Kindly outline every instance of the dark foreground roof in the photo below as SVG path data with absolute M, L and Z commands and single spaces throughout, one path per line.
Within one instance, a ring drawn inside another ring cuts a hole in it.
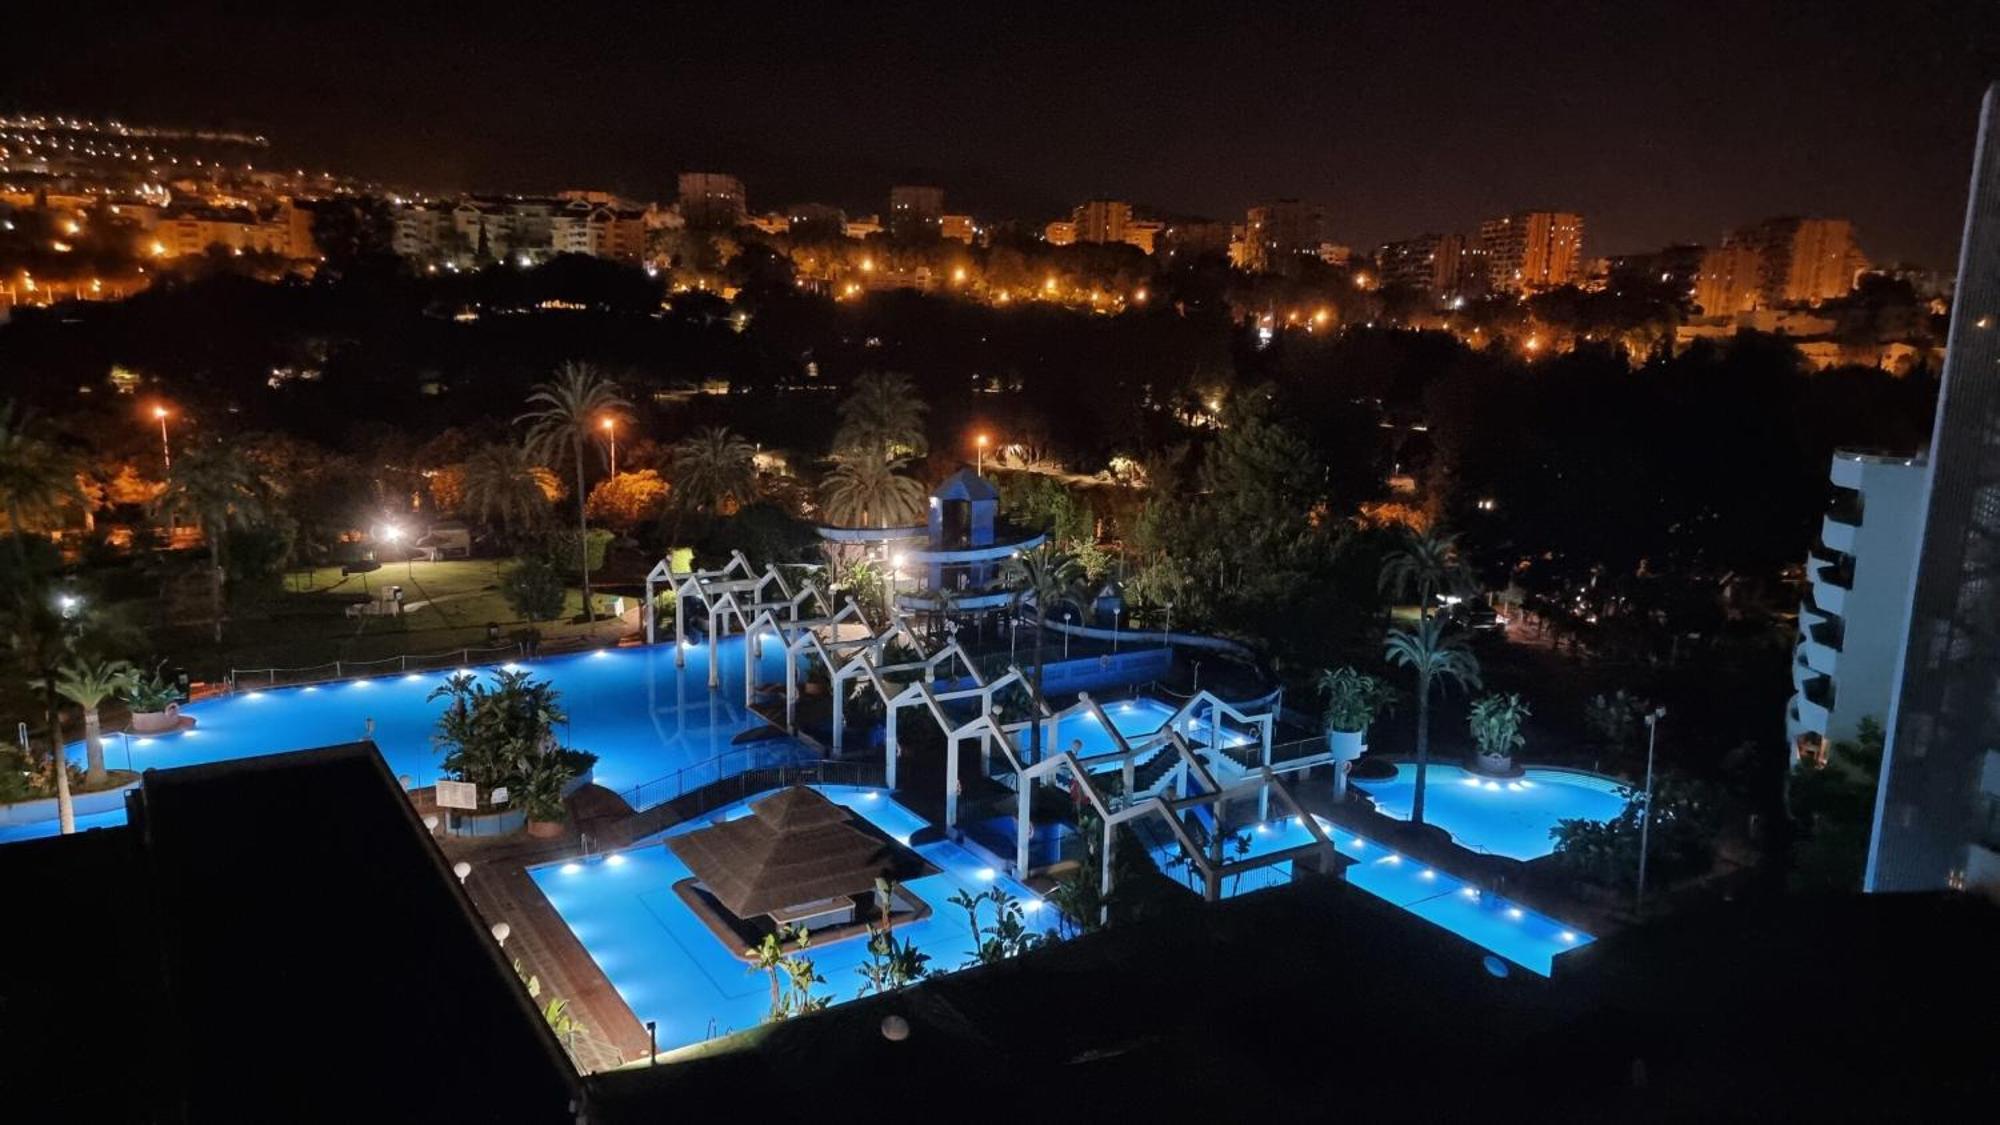
M 2000 911 L 1971 898 L 1788 900 L 1732 906 L 1578 951 L 1552 982 L 1516 970 L 1504 980 L 1487 975 L 1479 951 L 1344 884 L 1298 884 L 1085 938 L 1001 965 L 964 972 L 708 1046 L 704 1058 L 589 1077 L 594 1120 L 616 1124 L 665 1120 L 672 1107 L 729 1105 L 734 1091 L 755 1090 L 765 1105 L 823 1104 L 831 1091 L 851 1091 L 853 1117 L 874 1105 L 962 1107 L 968 1120 L 1143 1118 L 1145 1106 L 1173 1121 L 1517 1121 L 1952 1120 L 2000 1095 L 2000 1075 L 1978 1055 L 1990 1052 Z M 880 1030 L 888 1014 L 908 1021 L 908 1038 L 891 1042 Z
M 568 1118 L 575 1076 L 371 743 L 148 773 L 132 802 L 130 826 L 0 848 L 0 1030 L 0 1119 L 27 1121 L 562 1121 Z
M 582 1079 L 583 1121 L 610 1123 L 766 1118 L 873 1121 L 916 1114 L 952 1120 L 1478 1121 L 1983 1120 L 2000 1096 L 2000 1071 L 1990 1065 L 1992 1014 L 2000 1009 L 2000 909 L 1965 895 L 1769 899 L 1682 915 L 1563 955 L 1555 979 L 1488 975 L 1480 950 L 1352 887 L 1322 880 L 1168 914 L 707 1046 L 699 1058 Z M 0 1121 L 279 1121 L 574 1122 L 578 1082 L 372 748 L 363 745 L 148 774 L 130 826 L 0 849 Z M 891 1013 L 911 1028 L 902 1042 L 880 1033 Z M 843 998 L 857 981 L 827 982 Z
M 804 785 L 796 785 L 752 804 L 752 814 L 668 838 L 666 844 L 721 903 L 739 918 L 751 918 L 787 907 L 872 891 L 878 876 L 900 881 L 923 874 L 924 865 L 915 855 L 860 827 L 851 812 Z

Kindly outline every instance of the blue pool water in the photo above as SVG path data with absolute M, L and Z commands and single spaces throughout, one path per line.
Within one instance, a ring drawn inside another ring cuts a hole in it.
M 1592 936 L 1402 855 L 1385 846 L 1352 833 L 1341 832 L 1321 817 L 1316 821 L 1341 854 L 1357 860 L 1345 873 L 1349 883 L 1543 976 L 1551 975 L 1554 956 L 1592 941 Z M 1254 857 L 1310 843 L 1311 835 L 1294 817 L 1255 826 L 1250 856 Z M 1232 896 L 1291 881 L 1290 863 L 1280 863 L 1224 880 L 1223 895 Z M 1172 850 L 1156 847 L 1152 857 L 1167 873 L 1184 878 L 1183 870 L 1165 863 Z M 1227 858 L 1238 858 L 1233 848 Z
M 1456 842 L 1469 848 L 1525 861 L 1552 853 L 1555 845 L 1549 833 L 1560 819 L 1610 820 L 1626 807 L 1619 782 L 1583 773 L 1530 768 L 1520 780 L 1504 780 L 1476 776 L 1461 766 L 1433 764 L 1427 770 L 1425 821 L 1448 830 Z M 1382 813 L 1407 821 L 1413 802 L 1415 766 L 1401 762 L 1394 779 L 1352 781 L 1353 787 L 1368 794 Z
M 1046 719 L 1043 723 L 1045 746 L 1050 752 L 1068 750 L 1082 757 L 1110 753 L 1117 749 L 1116 742 L 1095 715 L 1087 712 L 1062 718 L 1059 722 Z M 1118 734 L 1130 742 L 1158 732 L 1177 711 L 1177 706 L 1154 698 L 1141 696 L 1130 700 L 1100 703 Z M 1189 731 L 1196 742 L 1209 742 L 1209 713 L 1204 709 L 1189 725 Z M 1220 741 L 1227 745 L 1237 745 L 1249 740 L 1249 736 L 1225 722 Z M 1091 770 L 1116 768 L 1116 762 L 1092 766 Z
M 733 737 L 764 722 L 743 706 L 743 639 L 723 638 L 719 689 L 707 687 L 707 645 L 688 647 L 685 667 L 676 667 L 672 645 L 609 650 L 513 663 L 553 682 L 571 722 L 557 733 L 570 745 L 598 754 L 595 782 L 620 793 L 692 766 L 688 785 L 717 779 L 708 775 L 810 756 L 802 745 L 786 739 L 733 748 Z M 198 722 L 192 730 L 150 738 L 116 735 L 105 738 L 107 763 L 114 768 L 168 768 L 348 742 L 363 738 L 372 717 L 374 738 L 392 772 L 422 786 L 437 781 L 439 756 L 429 740 L 446 701 L 426 699 L 453 669 L 302 687 L 243 691 L 182 708 Z M 777 645 L 766 645 L 759 666 L 760 684 L 783 683 L 783 654 Z M 55 833 L 54 819 L 0 827 L 0 841 Z M 639 795 L 643 805 L 677 796 L 678 786 L 657 784 Z M 91 819 L 97 826 L 124 822 L 120 811 Z M 85 750 L 80 742 L 68 747 L 72 760 L 82 764 Z M 713 762 L 727 753 L 720 772 Z
M 769 979 L 733 955 L 681 901 L 671 886 L 691 873 L 660 841 L 664 836 L 641 842 L 624 851 L 586 861 L 531 867 L 529 874 L 638 1019 L 656 1021 L 662 1050 L 753 1026 L 762 1021 L 769 1007 Z M 999 874 L 959 846 L 942 841 L 915 849 L 941 873 L 904 884 L 933 909 L 928 919 L 896 927 L 896 934 L 931 956 L 932 971 L 957 969 L 972 957 L 975 944 L 962 911 L 947 901 L 960 890 L 979 894 L 998 884 L 1028 907 L 1030 924 L 1053 926 L 1057 915 L 1026 888 Z M 905 842 L 927 823 L 880 790 L 822 785 L 818 790 Z M 867 960 L 864 936 L 814 947 L 807 953 L 827 983 L 820 992 L 839 1002 L 855 998 L 864 983 L 856 969 Z M 745 814 L 754 797 L 668 831 L 670 835 Z

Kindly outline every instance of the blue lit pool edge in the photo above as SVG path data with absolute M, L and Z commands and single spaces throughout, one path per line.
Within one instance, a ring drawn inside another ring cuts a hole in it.
M 1425 822 L 1444 829 L 1463 847 L 1525 862 L 1550 854 L 1555 847 L 1550 832 L 1562 819 L 1610 820 L 1625 808 L 1622 781 L 1584 772 L 1550 767 L 1527 766 L 1520 778 L 1494 778 L 1474 773 L 1457 764 L 1434 762 L 1428 766 Z M 1415 765 L 1398 761 L 1396 777 L 1378 780 L 1353 779 L 1350 786 L 1368 797 L 1383 815 L 1407 822 L 1413 801 Z
M 1595 941 L 1593 935 L 1472 885 L 1446 871 L 1414 859 L 1316 816 L 1315 821 L 1340 854 L 1356 861 L 1346 869 L 1345 881 L 1365 892 L 1540 976 L 1551 977 L 1556 956 Z M 1254 826 L 1252 859 L 1312 843 L 1312 837 L 1293 817 Z M 1290 883 L 1292 872 L 1289 860 L 1223 879 L 1223 897 L 1231 897 Z M 1148 850 L 1155 865 L 1170 878 L 1178 877 L 1164 862 L 1175 849 L 1172 845 Z
M 690 873 L 660 842 L 704 825 L 749 814 L 748 805 L 776 790 L 760 793 L 647 837 L 620 851 L 581 860 L 558 861 L 529 868 L 527 874 L 638 1021 L 657 1020 L 661 1048 L 680 1047 L 760 1025 L 769 1002 L 768 981 L 728 951 L 671 890 L 672 884 Z M 1020 901 L 1032 927 L 1053 931 L 1061 915 L 1037 895 L 955 843 L 939 841 L 914 847 L 939 873 L 903 884 L 929 904 L 932 914 L 921 921 L 899 925 L 896 932 L 933 956 L 932 966 L 940 974 L 958 969 L 973 953 L 962 911 L 947 900 L 958 890 L 977 892 L 999 885 Z M 878 788 L 818 784 L 813 787 L 905 843 L 929 823 Z M 854 999 L 861 980 L 854 969 L 866 961 L 866 941 L 858 937 L 808 949 L 834 1004 Z
M 715 782 L 741 770 L 721 770 L 720 759 L 742 757 L 745 767 L 812 758 L 810 750 L 790 736 L 738 746 L 733 737 L 767 722 L 743 706 L 742 637 L 722 638 L 717 690 L 707 688 L 708 644 L 688 646 L 685 667 L 676 663 L 673 644 L 596 650 L 526 660 L 448 667 L 289 687 L 240 686 L 236 692 L 192 702 L 181 709 L 197 725 L 155 735 L 106 734 L 103 741 L 107 764 L 116 769 L 173 768 L 347 743 L 366 738 L 375 742 L 391 772 L 421 786 L 437 778 L 440 756 L 429 740 L 445 703 L 425 698 L 451 675 L 525 669 L 555 680 L 571 722 L 565 727 L 571 744 L 599 755 L 596 782 L 619 793 L 685 769 L 719 766 L 695 778 Z M 57 820 L 53 816 L 0 825 L 0 844 L 57 834 Z M 759 684 L 783 683 L 783 652 L 767 644 L 758 663 Z M 89 818 L 91 828 L 123 824 L 123 809 Z M 66 755 L 80 767 L 87 755 L 84 741 L 67 744 Z M 678 795 L 663 788 L 661 799 Z

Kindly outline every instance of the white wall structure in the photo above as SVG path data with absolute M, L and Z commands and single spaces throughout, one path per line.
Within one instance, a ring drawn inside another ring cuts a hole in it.
M 1906 628 L 1909 595 L 1922 523 L 1927 466 L 1922 459 L 1838 451 L 1832 459 L 1830 474 L 1836 493 L 1805 566 L 1809 589 L 1800 609 L 1792 673 L 1795 690 L 1786 710 L 1787 735 L 1796 751 L 1813 736 L 1825 743 L 1852 739 L 1864 717 L 1886 723 Z

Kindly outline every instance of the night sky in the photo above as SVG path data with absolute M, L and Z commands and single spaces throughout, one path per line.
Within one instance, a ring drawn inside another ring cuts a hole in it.
M 946 186 L 949 205 L 1043 221 L 1088 195 L 1114 195 L 1171 211 L 1233 218 L 1258 199 L 1292 194 L 1328 204 L 1338 238 L 1366 250 L 1385 238 L 1465 226 L 1509 209 L 1558 206 L 1585 214 L 1589 254 L 1645 249 L 1676 240 L 1713 242 L 1729 225 L 1784 212 L 1852 217 L 1871 257 L 1949 267 L 1956 254 L 1980 91 L 2000 73 L 2000 2 L 1785 5 L 1781 16 L 1737 4 L 1623 2 L 1599 4 L 1240 3 L 1191 19 L 1173 5 L 799 5 L 797 10 L 730 5 L 459 4 L 447 15 L 365 4 L 153 5 L 27 5 L 0 18 L 0 42 L 19 36 L 0 67 L 0 109 L 117 115 L 134 122 L 249 127 L 270 135 L 286 163 L 328 167 L 419 189 L 546 190 L 602 186 L 643 198 L 671 199 L 674 172 L 697 168 L 741 173 L 759 210 L 810 198 L 878 212 L 891 182 L 918 178 Z

